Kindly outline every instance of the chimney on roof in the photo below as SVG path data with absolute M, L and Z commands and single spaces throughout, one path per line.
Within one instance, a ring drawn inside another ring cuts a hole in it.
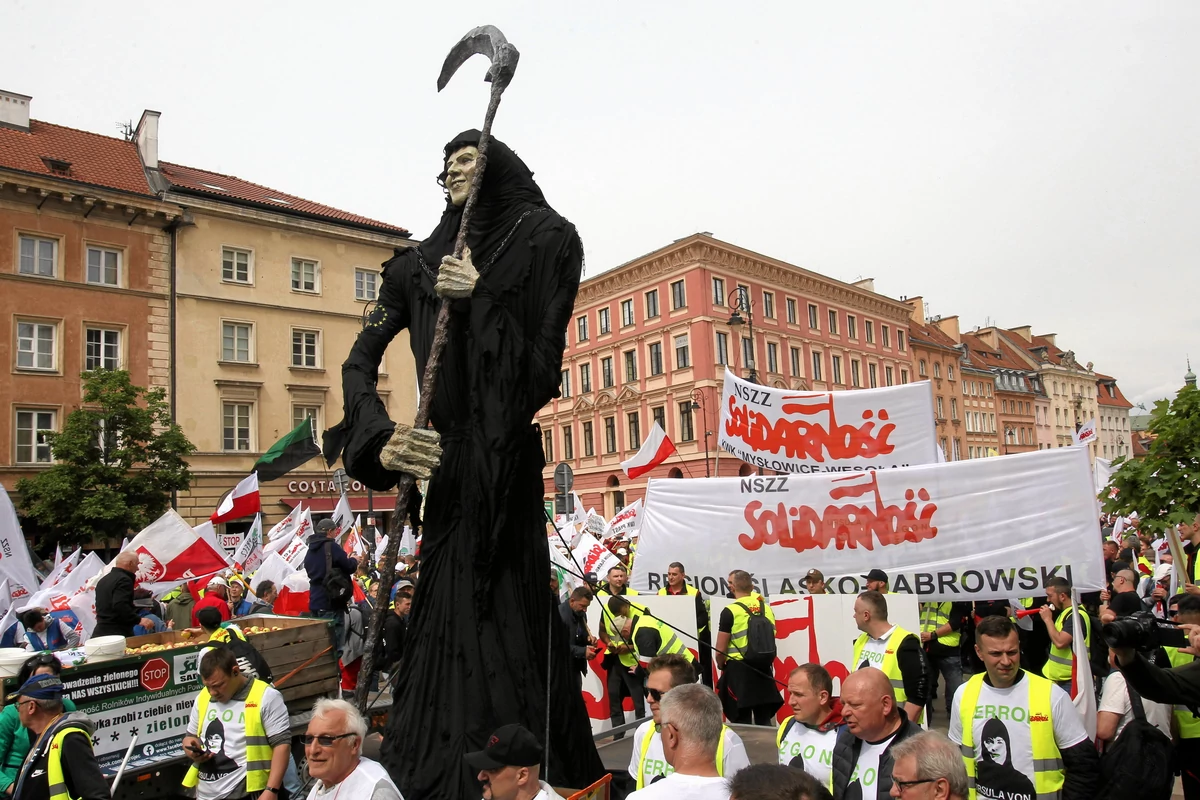
M 875 292 L 874 278 L 863 278 L 852 283 L 853 286 L 871 292 Z
M 986 342 L 993 350 L 999 350 L 999 337 L 997 329 L 994 326 L 978 331 L 976 335 Z
M 1056 333 L 1049 333 L 1047 334 L 1040 334 L 1039 336 L 1049 342 L 1051 346 L 1057 347 L 1056 342 Z
M 925 313 L 925 305 L 921 296 L 915 296 L 902 299 L 910 308 L 911 318 L 919 324 L 924 325 L 927 323 Z
M 159 166 L 158 151 L 158 139 L 160 112 L 145 109 L 134 132 L 134 139 L 143 164 L 148 170 L 158 170 Z
M 1008 329 L 1010 332 L 1022 338 L 1028 343 L 1032 343 L 1032 337 L 1031 326 L 1024 326 Z
M 941 317 L 934 323 L 941 332 L 957 343 L 961 343 L 961 335 L 959 321 L 959 317 L 956 315 L 946 317 Z
M 30 106 L 32 97 L 0 89 L 0 125 L 30 131 Z

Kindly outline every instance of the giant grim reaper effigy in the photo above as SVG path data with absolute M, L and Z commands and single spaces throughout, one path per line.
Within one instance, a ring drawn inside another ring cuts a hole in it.
M 534 416 L 558 391 L 562 352 L 582 269 L 583 249 L 575 227 L 550 207 L 522 159 L 489 133 L 498 102 L 514 71 L 518 53 L 494 27 L 473 29 L 449 54 L 439 82 L 439 89 L 474 52 L 490 56 L 491 97 L 483 130 L 460 133 L 446 144 L 441 178 L 448 199 L 439 224 L 420 245 L 403 250 L 385 264 L 379 299 L 343 366 L 344 420 L 324 436 L 327 460 L 342 455 L 348 474 L 379 492 L 400 484 L 397 511 L 405 510 L 414 477 L 431 479 L 424 510 L 421 579 L 414 602 L 413 622 L 381 757 L 406 797 L 456 799 L 478 795 L 478 786 L 461 759 L 465 752 L 483 748 L 491 731 L 505 723 L 521 723 L 540 738 L 548 751 L 548 779 L 560 785 L 584 786 L 602 775 L 584 705 L 571 671 L 565 627 L 557 623 L 543 513 L 543 451 Z M 376 390 L 377 370 L 387 346 L 401 330 L 408 330 L 417 368 L 424 375 L 420 408 L 412 428 L 391 422 Z M 395 513 L 376 601 L 376 624 L 385 612 L 404 514 Z

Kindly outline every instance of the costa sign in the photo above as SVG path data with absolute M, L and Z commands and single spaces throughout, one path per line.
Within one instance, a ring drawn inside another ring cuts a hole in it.
M 315 479 L 313 480 L 291 480 L 287 485 L 288 492 L 292 494 L 338 494 L 337 484 L 332 480 L 326 479 Z M 356 480 L 352 480 L 347 492 L 361 493 L 366 491 L 367 487 Z

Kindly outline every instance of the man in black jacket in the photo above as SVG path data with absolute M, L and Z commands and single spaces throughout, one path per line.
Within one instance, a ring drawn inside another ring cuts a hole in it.
M 559 606 L 560 616 L 570 632 L 570 644 L 573 663 L 581 676 L 587 673 L 587 662 L 596 655 L 595 641 L 588 631 L 586 613 L 593 598 L 593 592 L 586 586 L 579 586 L 573 590 L 569 598 Z
M 132 636 L 136 625 L 140 624 L 151 630 L 154 626 L 153 620 L 144 618 L 134 603 L 134 593 L 139 556 L 132 552 L 124 552 L 117 556 L 109 573 L 100 579 L 95 589 L 96 625 L 91 634 L 92 638 L 111 635 Z
M 889 797 L 892 786 L 891 770 L 893 762 L 890 752 L 892 746 L 922 731 L 917 725 L 909 721 L 902 707 L 897 704 L 891 682 L 880 669 L 870 667 L 857 670 L 842 681 L 841 695 L 843 718 L 846 724 L 838 733 L 832 759 L 834 800 L 849 798 L 865 800 L 880 800 Z
M 397 582 L 391 611 L 385 619 L 383 629 L 383 653 L 380 662 L 381 669 L 390 673 L 394 673 L 404 653 L 405 646 L 407 641 L 414 588 L 410 580 L 401 580 Z

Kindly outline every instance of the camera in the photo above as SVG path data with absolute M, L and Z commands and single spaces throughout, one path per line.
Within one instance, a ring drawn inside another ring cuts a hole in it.
M 1103 625 L 1102 634 L 1107 643 L 1114 648 L 1130 648 L 1142 651 L 1151 651 L 1161 647 L 1171 647 L 1182 648 L 1190 646 L 1187 634 L 1173 623 L 1159 619 L 1151 612 L 1145 611 L 1127 617 L 1123 617 Z

